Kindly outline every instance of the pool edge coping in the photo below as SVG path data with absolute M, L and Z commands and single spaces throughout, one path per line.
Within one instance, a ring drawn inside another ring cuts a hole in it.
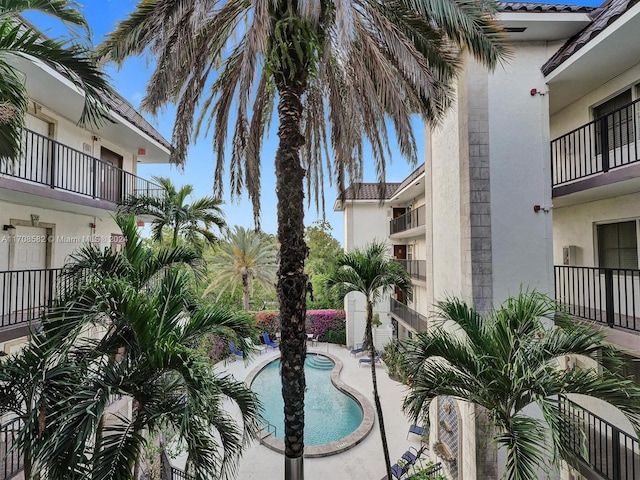
M 340 379 L 340 373 L 343 368 L 343 362 L 337 357 L 327 352 L 312 352 L 308 353 L 327 357 L 334 362 L 334 367 L 331 373 L 331 382 L 336 388 L 352 398 L 358 403 L 362 411 L 363 417 L 359 426 L 350 434 L 340 440 L 320 445 L 305 446 L 303 458 L 318 458 L 340 454 L 354 447 L 364 440 L 372 430 L 375 419 L 375 410 L 367 398 L 361 393 Z M 270 434 L 260 440 L 261 444 L 274 451 L 284 454 L 284 441 L 276 438 Z M 257 374 L 268 365 L 281 357 L 276 357 L 265 361 L 255 367 L 246 375 L 245 382 L 250 387 Z

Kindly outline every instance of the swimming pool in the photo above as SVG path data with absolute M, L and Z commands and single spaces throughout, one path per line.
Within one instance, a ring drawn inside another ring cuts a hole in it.
M 331 382 L 331 372 L 334 367 L 334 362 L 326 357 L 308 353 L 305 363 L 305 373 L 307 389 L 305 396 L 305 430 L 304 437 L 305 445 L 320 445 L 340 440 L 356 430 L 362 421 L 363 415 L 362 410 L 352 397 L 337 389 Z M 284 439 L 284 425 L 283 402 L 279 369 L 280 361 L 276 360 L 265 367 L 254 379 L 251 387 L 258 395 L 264 406 L 263 416 L 270 424 L 275 426 L 275 438 Z

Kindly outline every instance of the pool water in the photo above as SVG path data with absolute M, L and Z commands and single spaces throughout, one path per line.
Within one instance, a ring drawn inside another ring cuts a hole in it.
M 330 378 L 334 363 L 326 357 L 308 353 L 305 363 L 305 373 L 307 389 L 305 396 L 305 426 L 304 439 L 305 445 L 320 445 L 340 440 L 355 431 L 363 420 L 362 410 L 355 400 L 336 388 L 331 382 Z M 276 428 L 274 436 L 280 439 L 284 439 L 284 407 L 281 390 L 281 383 L 279 370 L 281 361 L 277 360 L 268 365 L 257 374 L 251 385 L 252 390 L 257 393 L 263 404 L 263 417 Z

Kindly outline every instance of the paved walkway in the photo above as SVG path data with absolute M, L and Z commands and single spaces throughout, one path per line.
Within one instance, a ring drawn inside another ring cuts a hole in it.
M 359 444 L 344 453 L 322 458 L 305 458 L 305 477 L 309 480 L 321 479 L 338 480 L 349 480 L 358 479 L 375 480 L 385 477 L 384 460 L 377 418 L 370 434 Z M 401 411 L 401 404 L 406 392 L 404 386 L 390 379 L 383 365 L 378 365 L 377 370 L 377 377 L 391 459 L 393 464 L 411 445 L 420 448 L 419 437 L 412 435 L 406 439 L 410 422 Z M 284 463 L 283 456 L 256 442 L 247 448 L 240 462 L 237 478 L 244 480 L 260 480 L 275 478 L 284 478 Z M 340 358 L 344 364 L 341 374 L 342 380 L 359 391 L 373 404 L 373 399 L 370 366 L 359 367 L 357 359 L 351 356 L 348 349 L 337 345 L 321 343 L 317 346 L 310 347 L 309 351 L 327 352 Z M 276 358 L 280 352 L 270 349 L 265 354 L 257 355 L 246 365 L 240 360 L 224 365 L 220 363 L 215 368 L 230 373 L 238 380 L 244 380 L 248 372 L 269 358 Z

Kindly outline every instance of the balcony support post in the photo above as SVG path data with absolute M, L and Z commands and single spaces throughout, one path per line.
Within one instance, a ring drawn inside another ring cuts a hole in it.
M 606 322 L 609 327 L 614 327 L 614 301 L 613 278 L 613 269 L 609 268 L 604 268 L 605 288 L 605 308 Z
M 601 118 L 600 123 L 601 147 L 602 162 L 602 166 L 603 172 L 609 172 L 609 149 L 608 126 L 608 116 L 606 115 Z

